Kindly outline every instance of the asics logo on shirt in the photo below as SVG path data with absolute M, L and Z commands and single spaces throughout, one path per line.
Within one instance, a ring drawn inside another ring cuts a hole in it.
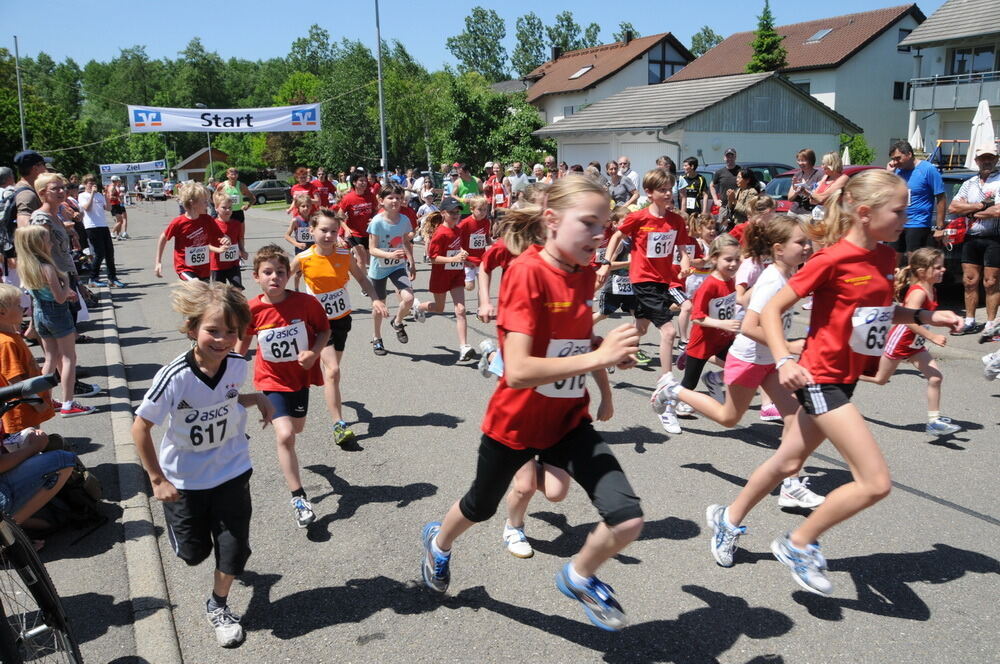
M 572 305 L 574 303 L 567 301 L 560 302 L 547 302 L 543 304 L 551 311 L 555 313 L 568 310 Z
M 857 286 L 858 285 L 863 285 L 867 283 L 872 280 L 872 275 L 862 275 L 864 276 L 851 277 L 847 277 L 843 279 L 844 283 Z

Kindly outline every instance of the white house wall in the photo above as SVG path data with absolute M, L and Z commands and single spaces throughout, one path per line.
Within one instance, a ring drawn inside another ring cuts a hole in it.
M 787 78 L 793 83 L 798 84 L 808 82 L 810 89 L 809 95 L 835 110 L 840 110 L 836 108 L 838 75 L 836 69 L 823 69 L 788 73 Z
M 541 109 L 545 115 L 542 119 L 547 125 L 565 116 L 564 109 L 568 106 L 572 106 L 577 109 L 581 106 L 597 102 L 621 91 L 626 88 L 648 84 L 648 56 L 644 55 L 620 70 L 597 85 L 582 91 L 571 93 L 550 94 L 542 97 L 535 105 L 541 104 Z

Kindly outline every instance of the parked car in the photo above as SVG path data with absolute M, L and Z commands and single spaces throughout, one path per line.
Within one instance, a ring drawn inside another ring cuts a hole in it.
M 164 183 L 160 181 L 151 180 L 146 182 L 141 191 L 143 197 L 147 200 L 166 200 L 167 196 L 165 192 Z
M 262 204 L 266 202 L 275 200 L 291 202 L 290 195 L 291 188 L 286 182 L 279 180 L 260 180 L 254 182 L 248 186 L 257 204 Z
M 792 202 L 787 199 L 793 177 L 797 169 L 793 169 L 785 172 L 781 173 L 769 182 L 765 189 L 765 193 L 772 197 L 777 203 L 777 211 L 782 213 L 790 210 L 792 206 Z M 850 177 L 860 172 L 873 169 L 881 169 L 884 167 L 874 166 L 845 166 L 843 172 Z
M 780 174 L 790 170 L 795 170 L 790 166 L 785 164 L 765 162 L 739 162 L 738 160 L 737 165 L 741 167 L 750 169 L 757 177 L 758 181 L 766 185 Z M 710 183 L 714 173 L 726 165 L 723 163 L 716 163 L 712 164 L 705 164 L 698 169 L 706 178 Z

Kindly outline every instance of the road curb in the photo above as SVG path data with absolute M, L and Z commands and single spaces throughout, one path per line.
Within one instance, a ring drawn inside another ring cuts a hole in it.
M 139 661 L 154 662 L 158 664 L 182 664 L 182 658 L 172 612 L 172 606 L 166 584 L 147 492 L 146 478 L 132 440 L 131 431 L 133 416 L 121 348 L 114 302 L 109 289 L 101 288 L 103 298 L 110 306 L 100 309 L 106 333 L 104 346 L 108 378 L 108 388 L 112 431 L 118 477 L 121 495 L 129 497 L 121 502 L 124 545 L 136 651 Z

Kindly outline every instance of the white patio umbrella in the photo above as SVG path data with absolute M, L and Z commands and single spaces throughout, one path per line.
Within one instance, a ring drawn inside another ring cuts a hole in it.
M 965 169 L 976 170 L 975 153 L 976 148 L 985 145 L 993 147 L 996 140 L 988 102 L 985 100 L 981 100 L 973 119 L 969 146 L 965 163 Z
M 848 166 L 852 165 L 850 159 L 849 147 L 845 145 L 842 155 L 842 166 Z
M 909 142 L 914 151 L 924 151 L 924 145 L 919 125 L 917 125 L 914 130 L 913 134 L 909 138 Z

